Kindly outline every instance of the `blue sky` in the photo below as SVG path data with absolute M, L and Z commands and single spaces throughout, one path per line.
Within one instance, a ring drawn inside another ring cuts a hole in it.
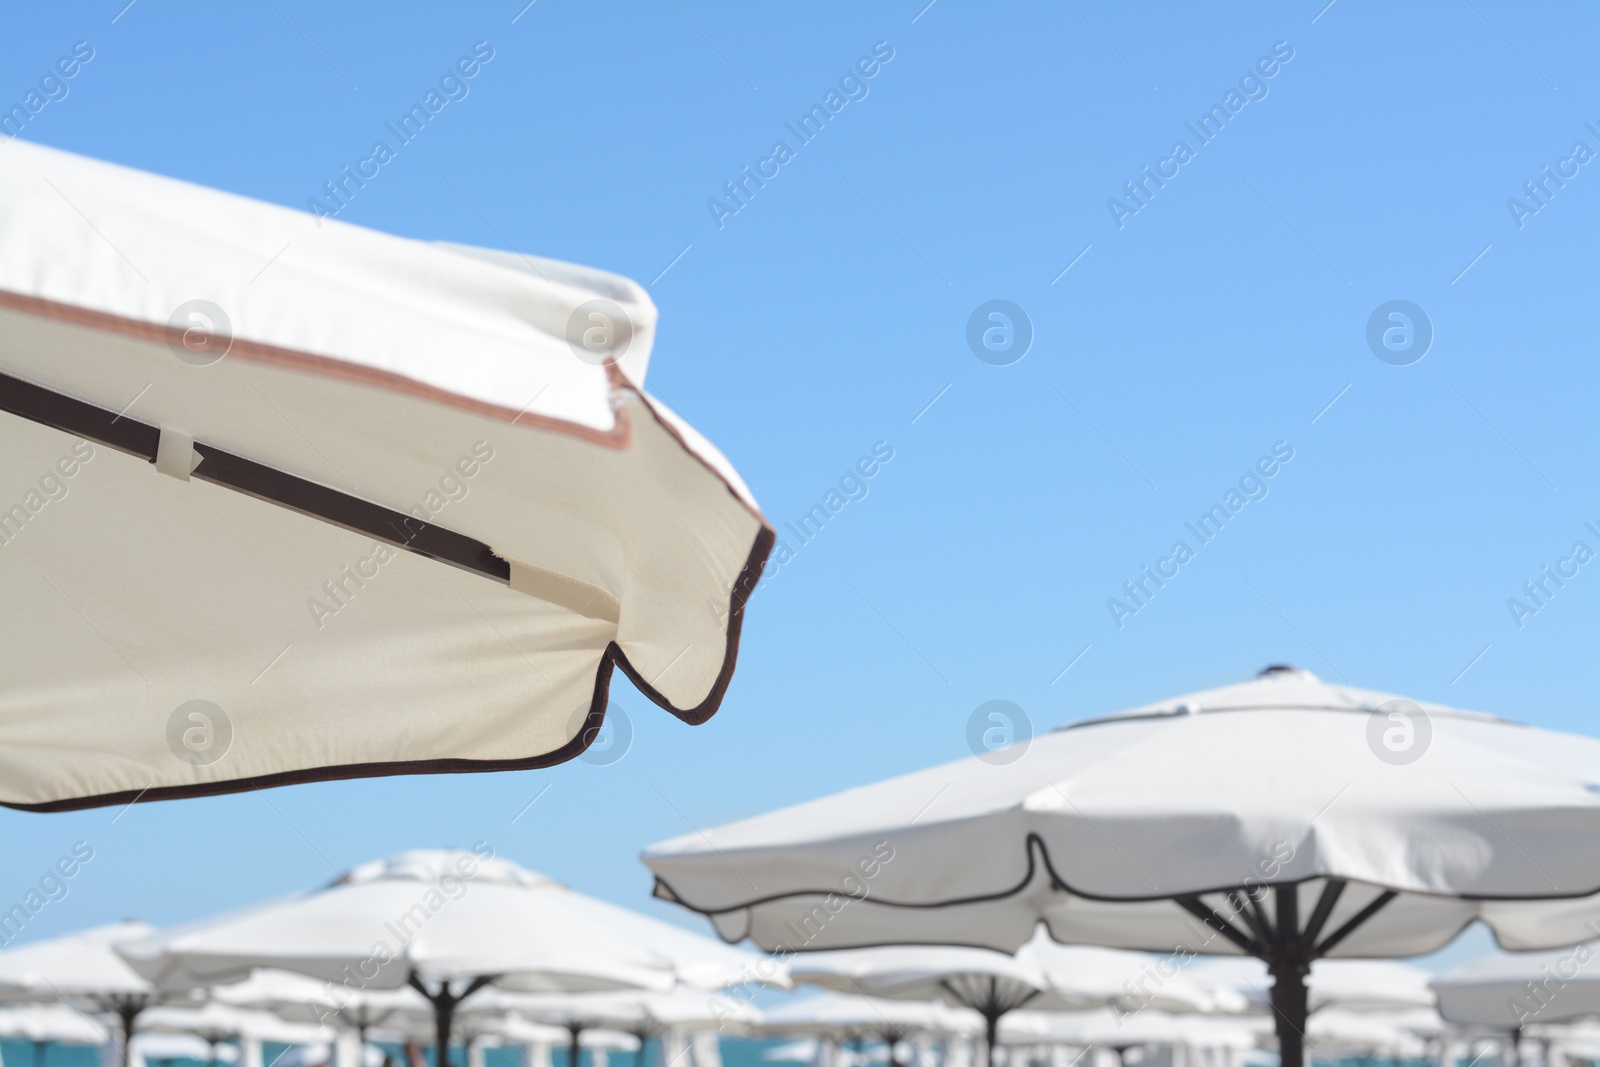
M 0 45 L 0 102 L 8 109 L 81 40 L 94 55 L 21 132 L 25 139 L 301 208 L 480 41 L 493 55 L 418 139 L 401 148 L 338 217 L 392 233 L 520 250 L 615 270 L 648 285 L 662 316 L 649 385 L 729 454 L 779 529 L 815 504 L 880 441 L 894 457 L 752 600 L 739 670 L 720 715 L 687 728 L 616 680 L 613 705 L 632 720 L 632 747 L 621 760 L 516 774 L 381 779 L 63 815 L 0 812 L 0 900 L 9 905 L 80 839 L 96 850 L 65 898 L 38 914 L 30 938 L 132 915 L 165 924 L 325 881 L 343 867 L 407 847 L 493 843 L 498 852 L 600 896 L 693 925 L 698 920 L 651 901 L 639 849 L 666 837 L 966 754 L 967 718 L 989 699 L 1016 702 L 1038 729 L 1251 675 L 1268 662 L 1290 662 L 1329 678 L 1577 732 L 1597 732 L 1600 563 L 1591 563 L 1519 627 L 1506 603 L 1581 540 L 1599 548 L 1596 349 L 1600 162 L 1576 163 L 1575 142 L 1600 152 L 1600 9 L 1576 4 L 1294 2 L 1195 9 L 1171 5 L 910 3 L 779 7 L 656 0 L 628 5 L 315 5 L 275 0 L 211 6 L 115 1 L 12 9 Z M 1279 441 L 1294 452 L 1253 500 L 1120 629 L 1108 604 Z M 969 316 L 991 299 L 1020 306 L 1033 332 L 1026 356 L 1004 367 L 977 358 L 966 341 Z M 1394 299 L 1422 308 L 1434 336 L 1421 359 L 1399 367 L 1368 347 L 1368 318 Z M 786 130 L 878 49 L 874 73 L 807 144 Z M 740 206 L 722 192 L 782 140 L 793 154 Z M 1207 144 L 1188 129 L 1233 91 L 1243 103 Z M 1540 204 L 1523 192 L 1548 166 L 1578 170 Z M 1148 168 L 1171 175 L 1139 204 L 1123 191 Z

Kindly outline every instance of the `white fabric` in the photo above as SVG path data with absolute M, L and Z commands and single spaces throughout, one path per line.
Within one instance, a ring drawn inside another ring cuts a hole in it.
M 658 844 L 643 856 L 658 878 L 657 894 L 711 915 L 725 939 L 752 938 L 765 948 L 818 949 L 909 941 L 981 945 L 1011 951 L 1028 940 L 1041 918 L 1060 942 L 1233 954 L 1234 944 L 1208 932 L 1170 897 L 1226 887 L 1299 883 L 1300 916 L 1310 915 L 1327 876 L 1350 881 L 1324 931 L 1332 933 L 1387 887 L 1399 896 L 1333 949 L 1333 956 L 1411 956 L 1439 948 L 1475 917 L 1484 920 L 1506 947 L 1524 949 L 1574 943 L 1600 910 L 1600 741 L 1422 703 L 1430 739 L 1421 757 L 1402 765 L 1383 747 L 1398 697 L 1324 683 L 1305 671 L 1273 671 L 1246 683 L 1189 695 L 1034 738 L 1022 757 L 1005 766 L 970 758 Z M 1226 906 L 1213 892 L 1202 899 L 1213 909 Z M 1047 862 L 1067 888 L 1054 889 Z
M 1454 1023 L 1502 1028 L 1563 1022 L 1588 1016 L 1600 1016 L 1600 941 L 1591 941 L 1569 948 L 1537 953 L 1498 953 L 1467 963 L 1435 977 L 1432 984 L 1442 1016 Z
M 904 1035 L 939 1034 L 970 1034 L 982 1032 L 982 1018 L 969 1009 L 950 1006 L 938 1000 L 907 1000 L 829 992 L 786 1002 L 766 1010 L 762 1024 L 762 1033 L 772 1035 L 880 1036 L 891 1031 Z
M 1245 999 L 1225 984 L 1200 982 L 1171 962 L 1147 954 L 1083 946 L 1061 946 L 1040 933 L 1013 955 L 982 949 L 912 945 L 878 947 L 797 954 L 788 965 L 794 979 L 836 990 L 911 1001 L 957 1000 L 947 982 L 966 977 L 994 977 L 1038 991 L 1026 1006 L 1036 1011 L 1073 1011 L 1115 1005 L 1125 1010 L 1242 1011 Z
M 524 994 L 491 989 L 475 995 L 466 1003 L 475 1012 L 513 1012 L 530 1020 L 561 1027 L 572 1025 L 629 1032 L 657 1032 L 668 1027 L 688 1031 L 732 1029 L 738 1031 L 761 1023 L 763 1013 L 734 992 L 715 994 L 680 986 L 666 992 L 631 991 L 561 994 Z
M 0 1000 L 53 1000 L 65 998 L 91 1010 L 101 1010 L 103 998 L 151 995 L 154 987 L 116 952 L 116 946 L 153 935 L 154 927 L 135 920 L 128 920 L 0 951 Z
M 0 1037 L 33 1042 L 51 1042 L 76 1045 L 103 1045 L 110 1037 L 108 1029 L 84 1013 L 65 1004 L 29 1003 L 0 1008 Z
M 331 886 L 179 927 L 137 943 L 118 946 L 135 969 L 163 988 L 178 990 L 245 980 L 260 966 L 291 970 L 356 990 L 400 988 L 414 969 L 433 979 L 495 975 L 498 986 L 532 992 L 567 992 L 636 989 L 670 990 L 678 982 L 704 990 L 751 979 L 758 958 L 706 938 L 584 895 L 505 860 L 489 856 L 486 847 L 478 853 L 419 850 L 356 867 Z
M 200 1037 L 180 1033 L 150 1032 L 135 1034 L 132 1044 L 136 1058 L 132 1067 L 143 1067 L 144 1063 L 153 1060 L 191 1059 L 205 1063 L 214 1056 L 219 1062 L 234 1063 L 239 1057 L 239 1049 L 229 1044 L 212 1045 Z
M 227 784 L 277 774 L 359 775 L 362 765 L 533 759 L 560 751 L 579 734 L 611 643 L 678 713 L 707 716 L 730 649 L 729 597 L 765 524 L 727 460 L 641 388 L 656 311 L 634 282 L 569 265 L 446 248 L 311 219 L 300 213 L 13 140 L 0 158 L 0 371 L 404 514 L 420 513 L 516 562 L 517 588 L 401 550 L 377 559 L 372 539 L 204 480 L 164 477 L 147 461 L 10 414 L 0 414 L 0 599 L 12 606 L 0 630 L 0 803 L 28 806 Z M 637 326 L 617 383 L 568 348 L 566 316 L 593 297 L 625 306 Z M 163 331 L 176 308 L 191 300 L 211 300 L 231 318 L 232 347 L 219 362 L 201 367 L 176 356 Z M 179 707 L 197 699 L 223 709 L 232 745 L 199 761 L 180 754 L 168 733 Z
M 1111 1048 L 1182 1043 L 1210 1047 L 1250 1048 L 1262 1034 L 1270 1032 L 1270 1023 L 1260 1017 L 1175 1014 L 1154 1010 L 1131 1012 L 1104 1010 L 1076 1012 L 1044 1012 L 1025 1009 L 1008 1014 L 999 1024 L 1002 1043 L 1026 1045 L 1044 1041 Z
M 221 1004 L 266 1010 L 292 1022 L 348 1027 L 397 1027 L 430 1035 L 433 1031 L 432 1007 L 416 990 L 408 986 L 394 989 L 353 988 L 284 970 L 256 968 L 245 981 L 217 986 L 209 991 L 211 997 Z
M 270 1011 L 247 1009 L 214 1002 L 198 1006 L 157 1006 L 142 1012 L 136 1023 L 136 1032 L 186 1033 L 217 1041 L 232 1041 L 244 1036 L 287 1044 L 305 1044 L 334 1041 L 338 1035 L 329 1028 L 287 1021 Z
M 1312 962 L 1308 983 L 1308 1006 L 1313 1013 L 1328 1008 L 1359 1012 L 1402 1011 L 1408 1009 L 1433 1009 L 1437 1000 L 1429 986 L 1433 973 L 1414 965 L 1384 960 L 1323 959 Z M 1211 986 L 1224 986 L 1237 991 L 1258 1011 L 1271 1011 L 1271 979 L 1263 962 L 1252 958 L 1220 958 L 1192 962 L 1185 967 L 1184 974 L 1195 981 Z

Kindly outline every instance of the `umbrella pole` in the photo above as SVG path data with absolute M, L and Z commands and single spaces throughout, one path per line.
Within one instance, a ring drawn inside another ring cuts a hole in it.
M 1305 1067 L 1304 1036 L 1308 1013 L 1308 996 L 1306 978 L 1310 967 L 1297 959 L 1290 958 L 1273 963 L 1268 967 L 1274 978 L 1271 994 L 1277 1040 L 1279 1044 L 1281 1067 Z
M 142 1008 L 138 1003 L 131 999 L 124 999 L 116 1004 L 115 1010 L 120 1022 L 122 1034 L 121 1063 L 122 1067 L 131 1067 L 131 1042 L 134 1032 L 134 1023 Z
M 570 1062 L 569 1067 L 580 1067 L 581 1048 L 580 1043 L 580 1035 L 583 1028 L 579 1025 L 572 1024 L 568 1026 L 570 1038 L 569 1047 L 569 1056 Z
M 33 1043 L 33 1059 L 34 1067 L 44 1067 L 46 1047 L 47 1041 L 35 1040 Z

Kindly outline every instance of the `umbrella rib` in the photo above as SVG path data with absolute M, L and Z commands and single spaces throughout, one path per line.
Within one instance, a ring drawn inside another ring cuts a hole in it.
M 1347 884 L 1344 879 L 1329 879 L 1325 884 L 1314 909 L 1305 927 L 1304 938 L 1306 943 L 1315 945 L 1331 913 Z
M 1198 896 L 1187 895 L 1172 898 L 1181 906 L 1193 914 L 1208 926 L 1227 938 L 1248 955 L 1262 957 L 1266 946 L 1260 945 L 1204 904 Z
M 192 476 L 381 541 L 393 546 L 509 585 L 511 566 L 486 544 L 456 532 L 197 441 L 193 447 L 200 460 Z M 153 462 L 158 448 L 160 429 L 11 376 L 0 373 L 0 410 Z
M 1393 890 L 1385 890 L 1314 949 L 1313 955 L 1319 957 L 1324 955 L 1396 897 L 1397 893 Z

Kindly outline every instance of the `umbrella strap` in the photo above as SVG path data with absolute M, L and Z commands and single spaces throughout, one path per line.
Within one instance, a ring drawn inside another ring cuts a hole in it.
M 157 465 L 159 470 L 180 477 L 186 463 L 192 476 L 362 534 L 391 546 L 484 576 L 504 584 L 511 584 L 511 565 L 481 541 L 197 441 L 169 429 L 154 426 L 5 374 L 0 374 L 0 410 L 123 452 Z

